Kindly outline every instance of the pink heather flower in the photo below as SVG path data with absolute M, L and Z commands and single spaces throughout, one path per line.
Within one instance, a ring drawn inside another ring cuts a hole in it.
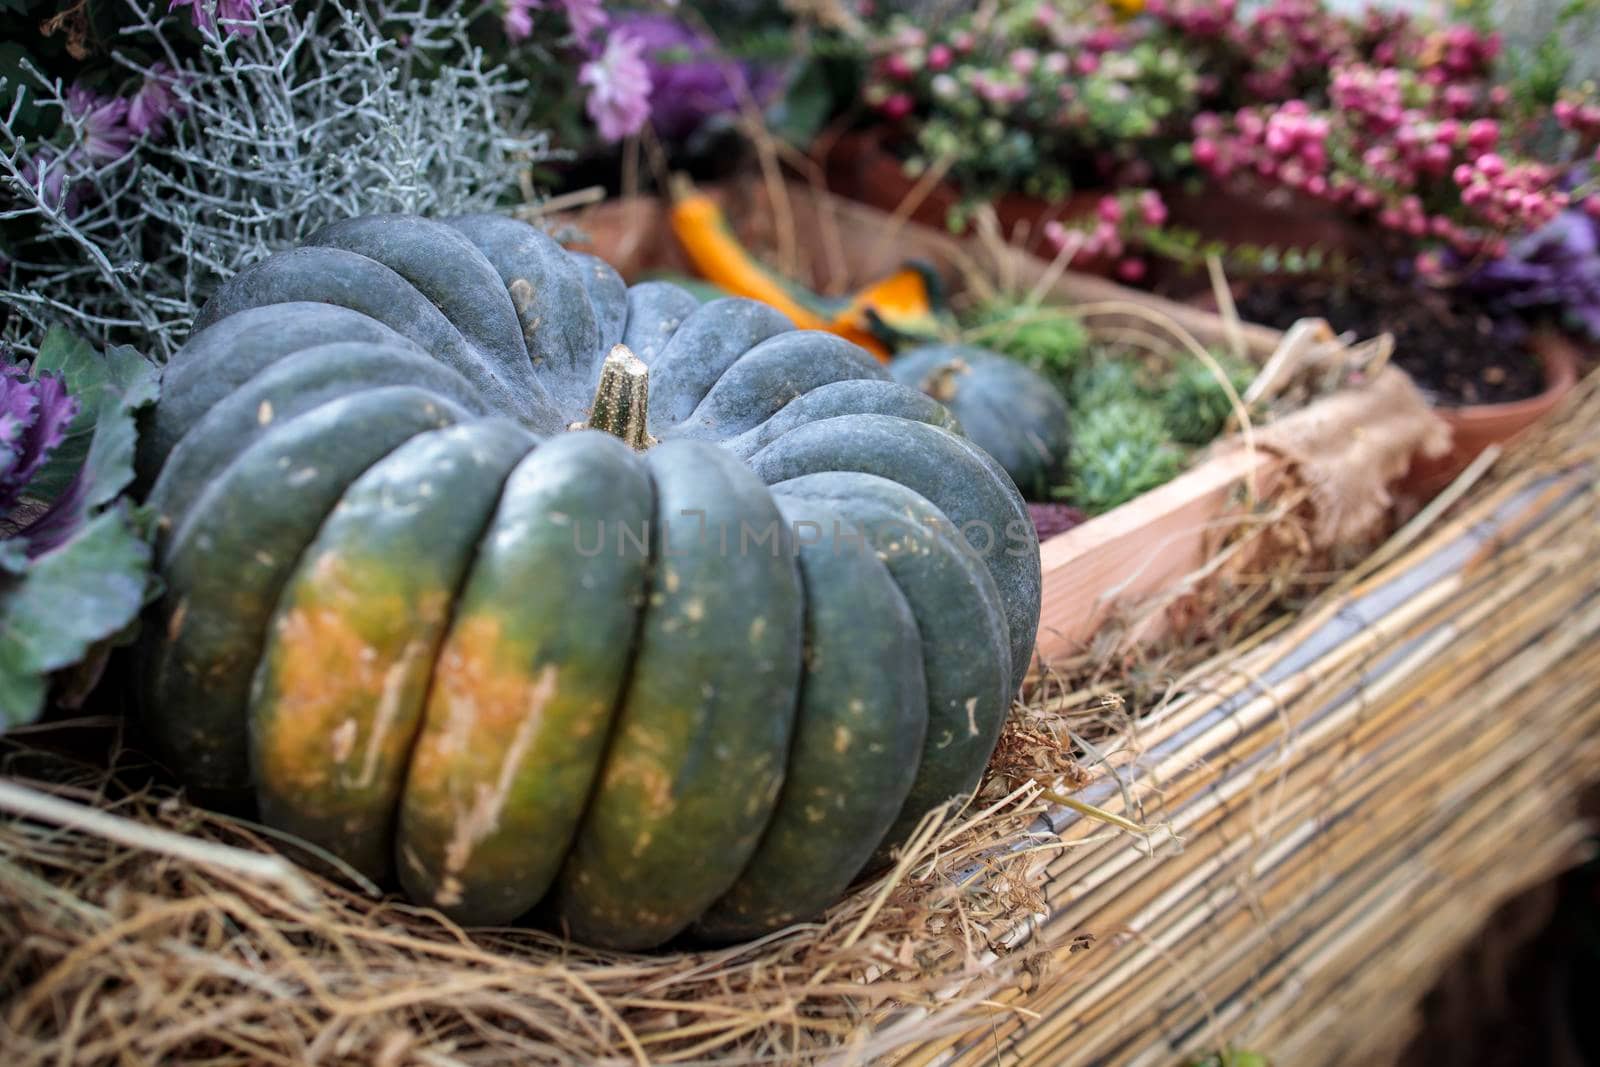
M 895 93 L 886 99 L 881 106 L 882 113 L 888 118 L 895 121 L 902 119 L 911 113 L 915 102 L 907 93 Z
M 607 25 L 608 17 L 603 9 L 601 0 L 561 0 L 573 35 L 582 40 L 587 40 L 594 31 Z M 607 51 L 611 50 L 608 42 Z
M 927 67 L 936 73 L 945 70 L 952 64 L 954 56 L 951 48 L 944 44 L 936 44 L 929 48 L 927 56 Z
M 884 71 L 891 77 L 897 80 L 909 80 L 915 75 L 915 69 L 904 53 L 894 53 L 884 58 Z
M 513 42 L 519 42 L 531 37 L 533 30 L 533 20 L 532 11 L 539 6 L 539 0 L 504 0 L 502 18 L 503 29 L 507 39 Z
M 1118 263 L 1116 269 L 1119 279 L 1129 283 L 1136 283 L 1144 278 L 1146 271 L 1146 265 L 1143 259 L 1136 258 L 1125 258 Z
M 1145 223 L 1153 227 L 1159 227 L 1167 221 L 1168 215 L 1168 210 L 1161 196 L 1153 190 L 1147 190 L 1140 194 L 1139 201 L 1140 212 Z
M 135 136 L 161 136 L 167 117 L 178 112 L 181 107 L 172 90 L 176 80 L 176 75 L 166 63 L 157 63 L 152 66 L 150 74 L 130 102 L 127 115 L 127 125 Z
M 191 8 L 191 19 L 195 27 L 207 33 L 219 33 L 219 22 L 224 24 L 235 21 L 247 22 L 255 18 L 261 5 L 257 0 L 171 0 L 168 11 L 186 6 Z M 221 28 L 229 29 L 243 36 L 250 36 L 256 31 L 253 25 L 225 26 Z
M 1595 194 L 1590 196 L 1584 201 L 1583 206 L 1584 211 L 1593 219 L 1600 221 L 1600 194 Z
M 1105 223 L 1114 224 L 1120 222 L 1123 217 L 1123 210 L 1121 205 L 1115 197 L 1107 196 L 1101 198 L 1098 203 L 1097 210 L 1099 216 Z
M 1194 142 L 1192 151 L 1196 163 L 1202 167 L 1208 168 L 1214 165 L 1218 158 L 1218 149 L 1216 143 L 1208 139 L 1202 138 Z
M 1011 68 L 1015 73 L 1025 76 L 1031 74 L 1038 65 L 1038 53 L 1032 48 L 1018 48 L 1010 53 L 1008 61 Z
M 620 31 L 610 35 L 600 56 L 583 64 L 578 77 L 579 84 L 590 89 L 585 109 L 605 140 L 615 142 L 640 131 L 649 117 L 652 86 L 648 67 L 642 55 L 644 41 Z
M 92 162 L 114 162 L 128 154 L 132 135 L 126 123 L 130 105 L 127 99 L 102 97 L 76 84 L 69 89 L 67 96 L 68 106 L 73 115 L 83 120 L 85 140 L 82 149 Z

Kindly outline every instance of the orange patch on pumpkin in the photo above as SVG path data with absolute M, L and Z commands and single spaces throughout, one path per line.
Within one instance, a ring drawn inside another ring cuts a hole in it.
M 417 688 L 426 681 L 430 642 L 422 638 L 442 621 L 449 595 L 438 589 L 409 599 L 382 577 L 329 554 L 318 560 L 309 579 L 296 585 L 293 603 L 278 615 L 264 672 L 262 694 L 272 705 L 265 712 L 260 765 L 266 783 L 281 791 L 366 790 L 378 784 L 384 770 L 396 774 L 414 730 Z

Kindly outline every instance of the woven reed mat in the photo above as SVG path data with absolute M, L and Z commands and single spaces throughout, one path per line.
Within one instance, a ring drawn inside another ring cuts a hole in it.
M 1448 493 L 1284 629 L 1168 682 L 1171 695 L 1108 748 L 1097 780 L 1077 797 L 1157 830 L 1135 842 L 1076 812 L 1057 809 L 1049 820 L 1063 847 L 1050 862 L 1040 934 L 1069 965 L 1045 970 L 1042 982 L 997 998 L 989 1019 L 963 1035 L 922 1041 L 895 1059 L 902 1064 L 1172 1064 L 1228 1048 L 1258 1050 L 1279 1065 L 1378 1064 L 1394 1060 L 1417 1025 L 1417 1006 L 1441 969 L 1505 898 L 1577 861 L 1588 827 L 1576 815 L 1576 798 L 1600 773 L 1600 440 L 1600 384 L 1592 377 L 1556 418 L 1505 457 L 1469 492 Z

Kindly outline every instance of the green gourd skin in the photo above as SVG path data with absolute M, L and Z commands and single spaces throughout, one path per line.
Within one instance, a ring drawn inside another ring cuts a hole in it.
M 985 566 L 952 529 L 949 518 L 919 495 L 894 482 L 868 474 L 836 471 L 805 475 L 774 487 L 780 495 L 829 504 L 869 534 L 869 544 L 895 579 L 915 619 L 926 673 L 927 725 L 917 774 L 902 808 L 880 844 L 876 860 L 885 863 L 890 849 L 906 841 L 924 814 L 935 805 L 970 797 L 992 752 L 1010 704 L 1010 667 L 1000 595 Z
M 971 345 L 938 345 L 912 349 L 897 357 L 888 368 L 895 381 L 925 391 L 951 409 L 970 438 L 998 461 L 1027 499 L 1044 501 L 1063 480 L 1071 444 L 1070 417 L 1067 401 L 1048 379 L 1012 359 Z
M 264 821 L 330 848 L 375 880 L 388 876 L 394 816 L 443 634 L 456 596 L 505 479 L 519 459 L 537 444 L 532 435 L 506 420 L 482 420 L 414 437 L 356 478 L 306 550 L 280 597 L 252 689 L 250 707 L 252 773 Z
M 694 442 L 667 442 L 646 454 L 656 492 L 655 522 L 661 534 L 634 663 L 608 757 L 557 889 L 556 915 L 578 940 L 624 948 L 649 948 L 679 934 L 731 886 L 758 844 L 783 782 L 801 667 L 802 591 L 794 553 L 772 496 L 751 472 L 726 452 Z M 746 534 L 771 533 L 771 544 L 738 543 Z
M 439 656 L 423 731 L 414 750 L 402 807 L 397 848 L 402 883 L 412 898 L 442 907 L 465 922 L 496 925 L 513 921 L 541 899 L 560 867 L 594 785 L 644 604 L 649 561 L 620 531 L 642 531 L 652 514 L 653 492 L 644 464 L 619 441 L 596 431 L 557 437 L 528 456 L 512 473 L 455 605 L 452 627 Z
M 865 542 L 865 536 L 837 510 L 820 501 L 777 495 L 785 523 L 796 533 L 805 600 L 803 679 L 786 780 L 760 844 L 734 885 L 695 924 L 700 939 L 725 943 L 751 937 L 817 914 L 839 897 L 861 871 L 899 813 L 917 775 L 928 716 L 923 659 L 915 617 L 889 571 Z
M 1031 652 L 1040 597 L 1037 545 L 1016 487 L 945 407 L 889 377 L 866 352 L 830 334 L 797 331 L 773 309 L 742 299 L 699 300 L 665 282 L 629 287 L 602 261 L 568 252 L 529 225 L 487 215 L 436 222 L 381 215 L 338 224 L 235 275 L 211 300 L 167 370 L 167 391 L 142 438 L 137 467 L 159 521 L 158 562 L 166 590 L 143 630 L 141 716 L 162 759 L 197 789 L 253 789 L 263 818 L 465 924 L 504 924 L 536 916 L 586 944 L 636 951 L 686 936 L 725 943 L 817 917 L 933 807 L 975 789 Z M 979 553 L 961 535 L 976 523 L 1001 539 Z

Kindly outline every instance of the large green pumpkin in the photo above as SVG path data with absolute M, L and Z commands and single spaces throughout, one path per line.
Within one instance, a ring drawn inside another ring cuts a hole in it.
M 752 936 L 819 913 L 935 805 L 974 790 L 1032 651 L 1041 594 L 1037 544 L 1016 488 L 935 402 L 890 380 L 865 352 L 828 334 L 799 331 L 762 304 L 732 299 L 705 304 L 662 282 L 628 288 L 604 262 L 570 253 L 530 226 L 493 216 L 436 221 L 390 216 L 350 220 L 241 272 L 204 307 L 191 340 L 174 358 L 140 460 L 160 522 L 159 566 L 167 587 L 142 652 L 144 720 L 166 760 L 197 787 L 253 789 L 263 817 L 467 923 L 511 922 L 535 908 L 586 943 L 643 949 L 690 930 L 712 940 Z

